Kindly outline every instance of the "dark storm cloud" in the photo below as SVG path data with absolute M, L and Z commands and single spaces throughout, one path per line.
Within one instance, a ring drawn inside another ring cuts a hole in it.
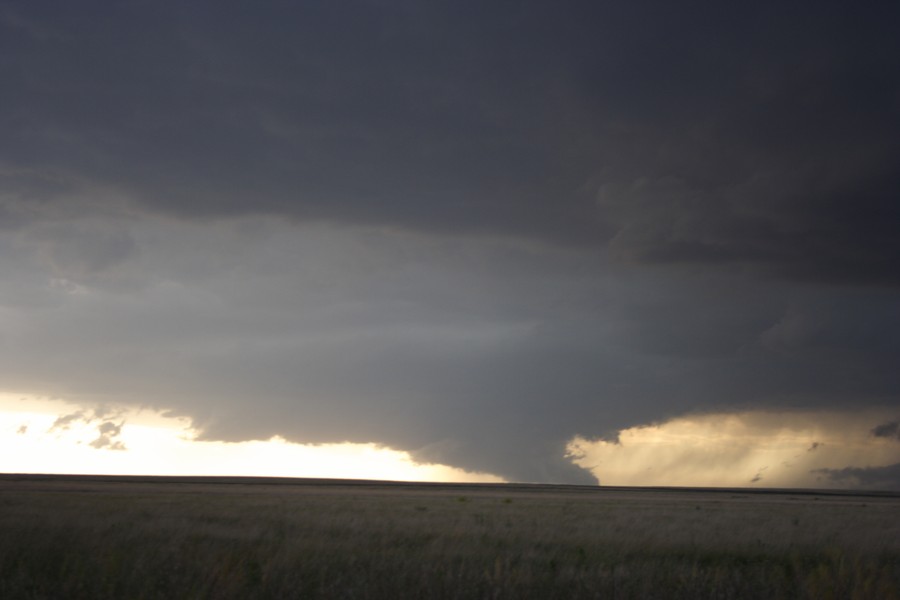
M 209 439 L 265 439 L 276 433 L 300 442 L 375 441 L 411 451 L 418 457 L 527 480 L 584 480 L 589 476 L 562 458 L 573 434 L 614 438 L 619 429 L 695 411 L 756 407 L 831 407 L 896 404 L 900 393 L 900 314 L 897 307 L 900 205 L 900 42 L 895 34 L 896 10 L 823 2 L 804 7 L 772 3 L 520 3 L 318 2 L 114 3 L 0 2 L 0 259 L 3 318 L 0 373 L 9 386 L 48 394 L 144 404 L 191 416 Z
M 900 421 L 891 421 L 879 425 L 871 430 L 871 434 L 876 437 L 887 438 L 889 439 L 894 438 L 900 440 Z
M 217 226 L 158 223 L 156 232 L 143 220 L 133 233 L 141 258 L 125 276 L 148 282 L 136 291 L 111 283 L 104 288 L 43 287 L 39 273 L 57 273 L 39 260 L 16 281 L 21 293 L 47 299 L 9 308 L 0 372 L 9 386 L 61 397 L 126 401 L 190 416 L 208 440 L 266 439 L 276 434 L 299 442 L 374 441 L 411 451 L 419 460 L 441 462 L 529 481 L 588 481 L 590 476 L 564 460 L 565 444 L 573 435 L 614 437 L 622 428 L 697 411 L 761 408 L 834 408 L 894 402 L 898 387 L 892 366 L 898 357 L 889 342 L 898 336 L 892 292 L 822 296 L 819 289 L 756 288 L 746 277 L 702 274 L 672 278 L 647 270 L 619 273 L 588 255 L 499 242 L 286 226 L 280 223 L 255 228 L 238 221 Z M 843 326 L 849 315 L 860 322 L 857 328 Z
M 567 243 L 609 244 L 622 260 L 655 263 L 733 263 L 754 265 L 770 274 L 801 279 L 897 283 L 900 174 L 894 160 L 900 149 L 900 43 L 895 35 L 896 9 L 823 2 L 808 6 L 760 3 L 740 7 L 701 2 L 680 6 L 648 1 L 622 5 L 523 3 L 516 4 L 371 2 L 313 3 L 5 3 L 3 7 L 3 160 L 7 164 L 6 187 L 14 193 L 47 197 L 96 182 L 119 187 L 150 209 L 201 216 L 266 212 L 304 218 L 393 224 L 437 230 L 512 233 Z
M 135 255 L 137 249 L 133 240 L 126 231 L 94 228 L 81 228 L 69 226 L 50 225 L 31 229 L 29 236 L 40 248 L 40 252 L 57 273 L 75 280 L 81 280 L 91 278 L 110 270 Z
M 881 467 L 848 467 L 841 469 L 819 469 L 812 472 L 825 476 L 829 480 L 838 484 L 859 487 L 890 490 L 900 489 L 900 463 Z

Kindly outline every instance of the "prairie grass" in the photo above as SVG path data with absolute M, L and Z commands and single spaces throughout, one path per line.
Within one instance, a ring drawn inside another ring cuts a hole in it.
M 525 486 L 344 485 L 300 482 L 273 484 L 132 481 L 0 477 L 0 598 L 541 598 L 722 598 L 899 599 L 900 595 L 900 497 L 631 490 Z

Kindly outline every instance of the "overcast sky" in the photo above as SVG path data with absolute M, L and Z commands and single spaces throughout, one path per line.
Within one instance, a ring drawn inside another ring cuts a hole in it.
M 874 415 L 853 429 L 878 448 L 900 447 L 900 58 L 900 11 L 890 3 L 804 2 L 429 2 L 394 0 L 311 2 L 24 1 L 0 1 L 0 378 L 5 391 L 64 399 L 84 406 L 144 406 L 188 418 L 206 440 L 376 443 L 412 454 L 412 458 L 524 481 L 594 482 L 603 472 L 565 456 L 572 439 L 614 442 L 621 432 L 690 416 L 789 412 L 839 428 L 838 412 Z M 897 465 L 875 465 L 856 452 L 817 468 L 836 483 L 875 476 L 900 487 Z

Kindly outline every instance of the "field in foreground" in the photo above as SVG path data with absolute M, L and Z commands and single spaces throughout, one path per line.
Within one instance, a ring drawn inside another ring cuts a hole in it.
M 0 598 L 567 598 L 869 598 L 883 600 L 900 598 L 900 495 L 738 490 L 666 490 L 545 486 L 400 484 L 290 480 L 62 477 L 0 475 Z

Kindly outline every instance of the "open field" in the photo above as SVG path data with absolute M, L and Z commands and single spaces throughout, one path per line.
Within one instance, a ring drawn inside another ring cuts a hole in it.
M 0 475 L 0 598 L 685 598 L 869 598 L 883 600 L 900 598 L 900 494 L 777 491 L 773 490 L 674 490 L 478 484 L 415 484 L 231 478 L 121 478 Z

